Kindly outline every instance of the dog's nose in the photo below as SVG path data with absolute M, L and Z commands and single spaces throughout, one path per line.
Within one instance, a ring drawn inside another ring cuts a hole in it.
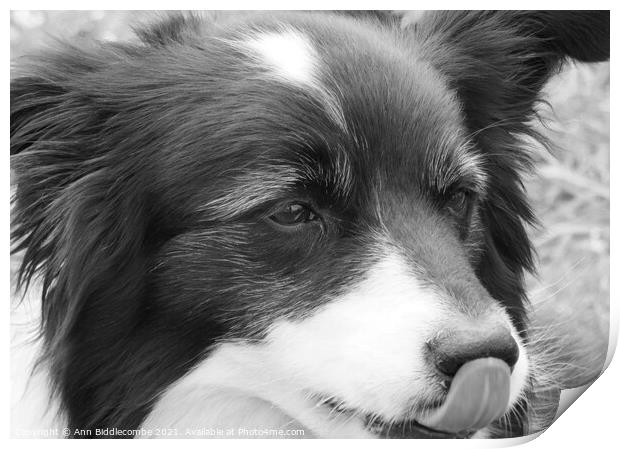
M 461 366 L 470 361 L 481 358 L 493 357 L 502 360 L 509 366 L 511 372 L 519 357 L 519 348 L 509 330 L 503 327 L 498 327 L 488 330 L 481 328 L 470 327 L 446 332 L 429 342 L 430 355 L 433 363 L 440 372 L 450 377 L 454 376 Z

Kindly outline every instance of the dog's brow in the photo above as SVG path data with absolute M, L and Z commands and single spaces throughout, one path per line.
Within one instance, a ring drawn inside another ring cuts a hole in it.
M 248 170 L 233 177 L 227 188 L 220 192 L 217 197 L 204 204 L 200 209 L 216 219 L 231 219 L 242 215 L 262 205 L 298 194 L 299 187 L 308 183 L 313 185 L 328 186 L 328 190 L 335 196 L 341 197 L 349 192 L 352 182 L 349 162 L 343 154 L 333 157 L 329 167 L 325 167 L 309 158 L 301 161 L 294 165 L 277 165 L 260 167 Z
M 229 187 L 214 199 L 203 205 L 200 209 L 207 212 L 216 219 L 230 219 L 243 214 L 267 202 L 276 200 L 288 192 L 300 181 L 300 176 L 293 170 L 271 169 L 250 170 L 235 177 Z
M 427 165 L 429 171 L 426 176 L 432 186 L 439 191 L 444 191 L 460 181 L 466 180 L 475 190 L 481 193 L 484 192 L 487 184 L 487 174 L 485 169 L 484 158 L 480 154 L 475 151 L 475 147 L 471 142 L 467 142 L 455 145 L 445 141 L 445 150 L 431 153 L 430 161 Z M 454 148 L 448 151 L 447 148 Z
M 485 189 L 487 182 L 487 174 L 484 165 L 483 157 L 479 154 L 473 151 L 474 148 L 472 144 L 468 142 L 468 143 L 458 146 L 454 154 L 455 164 L 457 165 L 460 176 L 468 178 L 475 186 L 478 190 L 482 191 Z

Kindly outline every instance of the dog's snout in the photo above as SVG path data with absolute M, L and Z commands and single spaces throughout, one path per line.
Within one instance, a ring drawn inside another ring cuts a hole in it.
M 519 357 L 519 349 L 517 343 L 507 328 L 501 327 L 490 329 L 472 327 L 455 330 L 442 334 L 429 343 L 431 359 L 435 367 L 442 373 L 450 377 L 454 376 L 461 366 L 470 361 L 481 358 L 491 357 L 503 360 L 512 370 Z

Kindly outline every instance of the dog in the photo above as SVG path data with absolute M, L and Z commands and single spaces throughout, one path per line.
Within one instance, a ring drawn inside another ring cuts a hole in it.
M 594 63 L 609 59 L 609 11 L 437 11 L 408 16 L 382 11 L 222 13 L 216 20 L 197 14 L 178 14 L 137 30 L 138 42 L 67 42 L 18 63 L 11 81 L 11 155 L 14 190 L 12 214 L 13 250 L 23 255 L 17 278 L 18 291 L 32 291 L 35 280 L 40 284 L 40 350 L 34 374 L 49 380 L 50 413 L 65 429 L 64 437 L 254 437 L 452 438 L 514 436 L 532 432 L 527 397 L 536 381 L 535 349 L 528 344 L 525 273 L 534 269 L 533 250 L 525 227 L 535 220 L 520 180 L 533 164 L 523 139 L 540 137 L 532 126 L 544 84 L 568 59 Z

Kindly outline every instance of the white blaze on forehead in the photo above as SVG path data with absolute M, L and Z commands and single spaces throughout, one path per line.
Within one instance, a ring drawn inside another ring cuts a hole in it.
M 247 41 L 248 46 L 260 54 L 265 62 L 281 77 L 286 80 L 312 87 L 317 83 L 314 74 L 317 69 L 317 58 L 314 49 L 308 40 L 297 32 L 289 31 L 280 33 L 268 33 L 260 34 Z
M 288 29 L 284 29 L 277 31 L 269 31 L 261 32 L 248 36 L 240 43 L 233 43 L 236 47 L 242 46 L 250 50 L 250 55 L 268 69 L 268 73 L 279 81 L 300 87 L 315 95 L 317 99 L 324 107 L 331 118 L 344 132 L 347 128 L 342 109 L 338 100 L 326 87 L 321 81 L 321 60 L 310 39 L 298 30 Z

